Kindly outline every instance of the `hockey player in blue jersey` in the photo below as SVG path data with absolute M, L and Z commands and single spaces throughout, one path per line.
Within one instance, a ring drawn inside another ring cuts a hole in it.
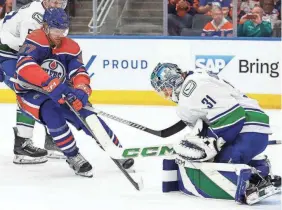
M 27 35 L 32 31 L 41 28 L 43 23 L 42 19 L 45 9 L 53 7 L 59 7 L 65 9 L 68 0 L 44 0 L 42 1 L 33 1 L 26 5 L 22 6 L 19 10 L 8 13 L 0 22 L 0 66 L 8 76 L 13 76 L 16 67 L 17 59 L 17 52 L 22 45 Z M 15 138 L 14 147 L 14 158 L 13 162 L 17 164 L 35 164 L 47 162 L 47 150 L 49 157 L 63 157 L 62 153 L 57 151 L 58 149 L 53 142 L 48 133 L 46 133 L 44 149 L 39 148 L 34 146 L 32 140 L 35 121 L 32 118 L 25 116 L 18 108 L 17 115 L 16 127 L 14 127 Z M 3 81 L 11 88 L 13 88 L 12 83 L 8 80 Z
M 16 75 L 18 80 L 23 81 L 42 88 L 50 94 L 46 95 L 27 88 L 23 85 L 18 84 L 14 84 L 19 106 L 25 113 L 47 126 L 48 129 L 56 144 L 61 150 L 67 158 L 67 162 L 77 175 L 92 177 L 92 166 L 81 154 L 76 144 L 76 141 L 67 123 L 68 121 L 78 129 L 83 129 L 87 135 L 91 135 L 88 130 L 68 107 L 64 101 L 68 101 L 74 109 L 78 111 L 88 124 L 100 142 L 103 142 L 104 148 L 108 146 L 121 147 L 120 143 L 115 135 L 102 119 L 101 119 L 92 112 L 82 108 L 88 105 L 89 96 L 91 95 L 90 79 L 83 64 L 81 51 L 79 45 L 71 39 L 66 37 L 69 27 L 69 21 L 67 16 L 63 9 L 57 8 L 46 10 L 43 17 L 44 24 L 42 29 L 36 30 L 28 35 L 19 52 L 18 57 Z M 132 159 L 125 159 L 118 162 L 126 169 L 130 168 L 134 163 Z

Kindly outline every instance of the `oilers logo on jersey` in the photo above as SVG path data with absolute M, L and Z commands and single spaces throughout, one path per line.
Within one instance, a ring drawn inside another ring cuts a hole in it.
M 47 74 L 48 73 L 51 77 L 56 78 L 58 78 L 62 80 L 64 80 L 66 76 L 66 71 L 64 66 L 60 61 L 53 59 L 45 59 L 41 65 L 41 66 Z

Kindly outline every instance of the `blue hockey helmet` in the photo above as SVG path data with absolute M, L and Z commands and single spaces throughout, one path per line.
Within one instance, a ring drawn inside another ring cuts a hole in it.
M 61 8 L 48 8 L 50 9 L 46 9 L 44 14 L 43 17 L 43 22 L 46 23 L 49 28 L 59 29 L 63 29 L 64 30 L 69 28 L 69 19 L 67 15 L 63 9 Z
M 158 64 L 154 69 L 151 75 L 151 84 L 156 91 L 163 97 L 167 99 L 169 99 L 175 102 L 176 103 L 178 103 L 179 95 L 181 88 L 185 78 L 185 74 L 176 64 L 168 63 L 158 63 Z

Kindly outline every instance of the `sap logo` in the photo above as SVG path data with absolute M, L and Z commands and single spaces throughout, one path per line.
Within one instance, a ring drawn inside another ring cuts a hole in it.
M 211 71 L 216 74 L 220 73 L 224 68 L 234 57 L 235 56 L 217 55 L 196 55 L 195 59 L 195 63 L 196 69 L 206 70 L 207 71 Z

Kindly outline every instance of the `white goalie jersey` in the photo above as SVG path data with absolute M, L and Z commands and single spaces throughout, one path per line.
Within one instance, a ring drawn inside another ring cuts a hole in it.
M 195 72 L 187 77 L 184 82 L 179 95 L 179 100 L 177 108 L 177 113 L 182 120 L 194 125 L 199 118 L 205 121 L 215 131 L 221 131 L 224 129 L 230 128 L 235 125 L 240 121 L 244 124 L 242 130 L 239 132 L 255 132 L 271 134 L 271 131 L 269 125 L 269 118 L 261 109 L 256 100 L 251 99 L 236 89 L 227 82 L 219 78 L 215 75 L 212 75 L 204 71 Z
M 5 15 L 5 16 L 1 21 L 0 39 L 2 44 L 6 44 L 12 49 L 18 51 L 20 47 L 24 41 L 27 35 L 33 30 L 41 28 L 43 23 L 43 16 L 45 9 L 41 1 L 35 1 L 23 6 L 17 11 L 13 11 Z

